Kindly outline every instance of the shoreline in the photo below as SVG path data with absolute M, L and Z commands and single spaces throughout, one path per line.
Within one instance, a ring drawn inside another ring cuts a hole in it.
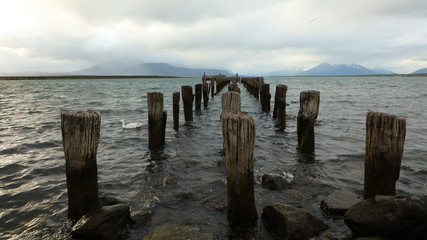
M 146 75 L 53 75 L 45 76 L 47 75 L 34 76 L 28 75 L 30 76 L 0 76 L 0 81 L 3 80 L 77 80 L 82 79 L 80 80 L 87 79 L 130 79 L 135 78 L 139 79 L 158 78 L 195 78 L 197 77 L 174 76 L 168 76 Z M 420 74 L 396 74 L 374 75 L 346 75 L 340 76 L 336 75 L 324 76 L 310 76 L 306 75 L 288 76 L 268 76 L 271 77 L 427 77 L 427 73 Z

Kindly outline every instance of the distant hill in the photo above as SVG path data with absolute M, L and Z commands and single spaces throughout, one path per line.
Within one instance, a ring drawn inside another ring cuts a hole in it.
M 373 71 L 377 73 L 378 74 L 396 74 L 396 73 L 382 68 L 379 67 L 371 69 Z
M 140 61 L 132 59 L 121 59 L 123 60 L 110 61 L 98 64 L 91 67 L 85 69 L 72 72 L 71 73 L 71 74 L 78 75 L 123 75 L 123 74 L 127 69 L 131 67 L 142 63 Z
M 423 68 L 421 69 L 420 69 L 412 73 L 413 74 L 420 74 L 427 73 L 427 68 Z
M 284 70 L 279 70 L 265 74 L 263 75 L 268 76 L 292 76 L 299 75 L 304 71 L 300 69 L 282 69 Z
M 297 75 L 310 76 L 340 76 L 363 75 L 371 75 L 390 74 L 394 73 L 380 68 L 370 69 L 360 65 L 354 64 L 338 64 L 322 63 L 315 67 L 300 73 Z
M 159 76 L 166 76 L 189 77 L 200 77 L 205 73 L 208 75 L 215 75 L 219 74 L 228 75 L 232 75 L 234 74 L 226 70 L 219 69 L 197 68 L 192 68 L 178 67 L 170 65 L 166 63 L 143 63 L 132 61 L 111 61 L 104 63 L 98 64 L 89 68 L 73 72 L 71 74 L 80 75 L 136 75 Z

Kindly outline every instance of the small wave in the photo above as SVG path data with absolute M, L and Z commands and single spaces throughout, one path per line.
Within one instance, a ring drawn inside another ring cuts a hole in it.
M 25 143 L 18 146 L 13 147 L 5 149 L 0 151 L 0 155 L 5 155 L 20 154 L 24 154 L 35 149 L 55 148 L 61 146 L 62 146 L 62 142 L 58 141 L 52 141 L 54 140 L 50 141 L 44 142 L 28 143 Z
M 11 163 L 13 164 L 9 164 L 2 167 L 0 167 L 0 175 L 2 176 L 6 176 L 12 173 L 15 173 L 20 171 L 26 168 L 26 167 L 20 164 L 16 163 Z

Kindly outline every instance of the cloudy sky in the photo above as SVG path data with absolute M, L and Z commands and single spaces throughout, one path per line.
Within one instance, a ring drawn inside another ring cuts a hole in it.
M 99 63 L 117 59 L 137 59 L 143 62 L 166 62 L 176 66 L 224 68 L 243 74 L 290 69 L 307 69 L 324 62 L 339 64 L 344 63 L 356 63 L 371 68 L 380 67 L 399 73 L 408 73 L 427 66 L 427 0 L 235 0 L 120 0 L 116 1 L 102 0 L 0 0 L 0 73 L 23 71 L 46 71 L 51 72 L 79 70 Z

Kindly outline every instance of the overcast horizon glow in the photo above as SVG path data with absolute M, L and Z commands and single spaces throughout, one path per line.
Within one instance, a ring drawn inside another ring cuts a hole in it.
M 235 1 L 229 0 L 158 0 L 154 1 L 138 0 L 105 1 L 95 0 L 88 1 L 72 0 L 15 0 L 0 2 L 0 73 L 30 71 L 63 72 L 79 70 L 103 62 L 119 59 L 136 59 L 142 62 L 165 62 L 176 66 L 221 68 L 244 74 L 311 68 L 323 62 L 336 63 L 355 63 L 370 68 L 379 67 L 398 73 L 410 73 L 427 66 L 427 0 L 361 0 L 357 1 L 339 0 L 239 0 Z

